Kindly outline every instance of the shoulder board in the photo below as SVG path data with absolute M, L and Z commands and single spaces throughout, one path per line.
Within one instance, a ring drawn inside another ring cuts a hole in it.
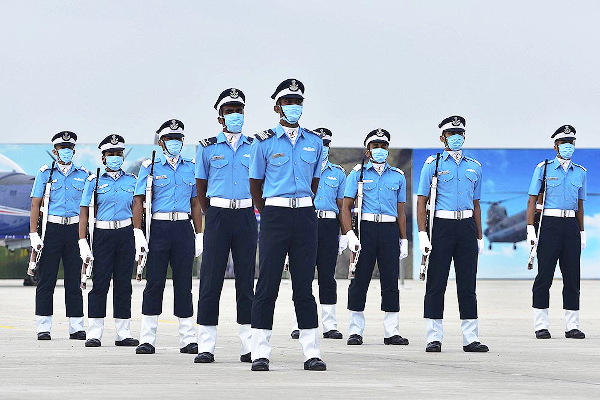
M 194 159 L 187 158 L 183 157 L 181 157 L 181 160 L 186 162 L 195 163 L 194 160 Z
M 578 167 L 582 169 L 583 171 L 587 171 L 587 169 L 581 165 L 579 164 L 574 163 L 572 162 L 573 165 Z
M 199 143 L 203 146 L 201 147 L 205 147 L 216 144 L 218 139 L 216 138 L 218 137 L 211 137 L 209 138 L 200 140 Z
M 473 158 L 465 156 L 464 158 L 470 161 L 474 162 L 480 166 L 481 166 L 480 162 L 479 162 Z
M 425 162 L 426 164 L 430 164 L 437 158 L 433 156 L 429 156 L 426 160 Z
M 357 164 L 353 169 L 355 171 L 360 171 L 361 167 L 361 164 Z
M 141 165 L 146 168 L 148 168 L 151 164 L 151 159 L 148 159 L 144 161 Z
M 87 174 L 91 174 L 91 172 L 87 170 L 84 166 L 81 166 L 77 169 L 79 169 L 87 173 Z
M 310 130 L 305 128 L 302 128 L 305 132 L 313 134 L 319 137 L 320 139 L 321 137 L 321 135 Z
M 135 178 L 133 179 L 137 179 L 137 176 L 133 173 L 125 173 L 126 176 L 129 176 Z
M 275 135 L 275 132 L 271 129 L 269 129 L 261 132 L 255 135 L 256 139 L 257 139 L 262 142 L 263 141 Z
M 397 172 L 402 173 L 400 174 L 404 175 L 404 172 L 400 169 L 399 168 L 390 166 L 389 169 L 390 169 Z
M 96 177 L 96 175 L 92 173 L 92 174 L 89 175 L 87 179 L 89 181 L 91 181 L 95 179 Z
M 331 164 L 333 167 L 341 169 L 344 173 L 345 172 L 344 168 L 342 166 L 335 164 Z
M 247 137 L 248 142 L 252 143 L 254 141 L 254 137 Z
M 42 172 L 44 172 L 49 169 L 49 166 L 46 164 L 44 164 L 39 170 Z
M 537 166 L 538 167 L 543 167 L 545 162 L 546 161 L 544 161 L 540 162 Z M 548 164 L 550 165 L 551 164 L 556 160 L 554 159 L 550 159 L 552 160 L 548 160 Z

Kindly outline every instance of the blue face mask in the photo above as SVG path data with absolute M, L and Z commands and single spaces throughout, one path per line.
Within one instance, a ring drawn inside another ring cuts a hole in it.
M 373 148 L 375 149 L 371 149 L 371 157 L 375 162 L 380 163 L 384 163 L 388 156 L 388 150 L 381 148 Z
M 164 142 L 167 153 L 168 156 L 173 157 L 177 156 L 180 154 L 183 144 L 183 142 L 179 140 L 172 139 Z
M 322 156 L 323 160 L 328 159 L 329 149 L 329 147 L 325 146 L 324 145 L 322 152 Z
M 122 156 L 106 156 L 106 165 L 110 170 L 115 171 L 116 171 L 120 170 L 124 160 Z
M 460 134 L 455 134 L 446 138 L 449 149 L 453 151 L 457 151 L 461 149 L 464 142 L 464 136 Z
M 242 127 L 244 123 L 244 115 L 239 113 L 232 113 L 223 116 L 227 130 L 232 133 L 238 133 L 242 131 Z
M 564 159 L 571 159 L 575 149 L 574 145 L 570 143 L 563 143 L 558 146 L 560 156 Z
M 291 124 L 296 124 L 300 118 L 301 114 L 302 114 L 303 106 L 299 105 L 283 105 L 285 106 L 281 106 L 282 112 L 283 110 L 284 116 L 281 118 L 283 119 L 287 122 Z
M 67 164 L 71 162 L 74 152 L 74 150 L 69 148 L 65 148 L 57 150 L 60 160 Z

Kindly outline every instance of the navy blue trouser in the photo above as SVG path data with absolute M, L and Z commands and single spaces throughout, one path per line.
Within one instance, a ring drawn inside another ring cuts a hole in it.
M 443 319 L 445 293 L 450 269 L 450 263 L 454 260 L 460 319 L 477 319 L 476 277 L 478 257 L 477 230 L 474 218 L 469 218 L 457 220 L 434 218 L 432 240 L 432 250 L 430 255 L 427 276 L 426 291 L 424 301 L 424 318 L 433 319 Z
M 45 316 L 53 315 L 53 296 L 61 258 L 63 263 L 66 313 L 66 317 L 83 317 L 83 301 L 80 283 L 82 261 L 79 254 L 78 241 L 78 224 L 62 225 L 48 222 L 46 230 L 43 250 L 39 265 L 39 279 L 36 291 L 36 315 Z
M 538 272 L 533 285 L 533 307 L 539 309 L 549 308 L 549 291 L 552 284 L 555 269 L 558 260 L 563 280 L 563 308 L 567 310 L 579 310 L 580 290 L 580 265 L 581 243 L 580 228 L 576 218 L 566 218 L 543 216 L 537 252 L 538 262 Z
M 320 304 L 336 304 L 337 300 L 337 292 L 335 276 L 339 240 L 338 238 L 340 226 L 338 219 L 326 219 L 322 218 L 318 220 L 318 238 L 317 259 L 316 264 L 318 277 L 319 295 L 319 300 Z
M 104 318 L 106 314 L 107 293 L 109 289 L 111 278 L 113 279 L 113 317 L 120 319 L 131 319 L 131 304 L 132 288 L 131 281 L 135 255 L 135 247 L 132 224 L 130 226 L 114 230 L 108 230 L 95 228 L 94 232 L 93 251 L 94 258 L 93 271 L 93 287 L 88 296 L 88 318 Z
M 317 249 L 317 219 L 314 207 L 292 208 L 265 206 L 261 215 L 261 228 L 259 234 L 259 275 L 252 307 L 251 328 L 266 329 L 272 329 L 275 303 L 277 298 L 286 254 L 289 254 L 289 269 L 291 276 L 294 303 L 299 329 L 310 329 L 318 327 L 318 319 L 316 303 L 312 291 Z
M 189 220 L 172 221 L 152 220 L 151 227 L 148 258 L 146 268 L 146 286 L 143 293 L 142 314 L 147 315 L 160 315 L 162 311 L 162 303 L 168 266 L 171 265 L 174 291 L 174 316 L 181 318 L 193 317 L 193 309 L 191 289 L 192 285 L 192 274 L 195 249 L 195 238 L 193 229 Z
M 399 227 L 397 222 L 381 222 L 361 221 L 360 239 L 361 248 L 358 262 L 356 266 L 355 277 L 350 283 L 348 290 L 348 309 L 352 311 L 364 311 L 368 289 L 376 261 L 380 272 L 381 298 L 381 310 L 387 312 L 399 312 L 399 291 L 398 287 L 399 271 Z
M 236 292 L 237 324 L 250 324 L 253 297 L 254 275 L 256 260 L 256 251 L 258 234 L 257 223 L 253 208 L 237 209 L 228 209 L 209 206 L 205 214 L 204 247 L 200 272 L 198 311 L 197 322 L 202 325 L 213 326 L 218 324 L 219 310 L 219 303 L 230 250 L 233 258 Z

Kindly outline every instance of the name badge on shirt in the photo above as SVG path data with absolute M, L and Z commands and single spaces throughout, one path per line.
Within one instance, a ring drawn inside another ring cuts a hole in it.
M 224 155 L 220 155 L 218 156 L 214 156 L 210 159 L 213 160 L 220 160 L 225 158 L 225 156 Z
M 558 177 L 547 177 L 548 180 L 558 180 Z
M 101 189 L 110 185 L 106 184 L 103 184 L 103 185 L 98 186 L 98 189 Z
M 449 170 L 445 170 L 443 171 L 439 171 L 438 174 L 439 175 L 449 174 L 450 171 Z
M 168 177 L 165 175 L 159 175 L 154 178 L 158 180 L 161 179 L 165 179 Z
M 286 154 L 282 153 L 276 153 L 272 155 L 272 158 L 277 158 L 282 157 Z
M 363 183 L 371 183 L 374 181 L 372 180 L 363 180 Z
M 303 150 L 308 151 L 316 151 L 315 148 L 309 147 L 304 147 Z

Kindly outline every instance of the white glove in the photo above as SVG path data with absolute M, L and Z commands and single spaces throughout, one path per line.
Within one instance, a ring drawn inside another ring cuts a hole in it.
M 85 238 L 83 239 L 79 239 L 78 243 L 79 245 L 80 256 L 83 262 L 89 261 L 93 261 L 93 255 L 88 243 L 86 239 Z
M 481 255 L 483 252 L 484 248 L 484 244 L 483 239 L 477 239 L 478 251 L 478 255 Z
M 348 240 L 348 247 L 351 251 L 356 253 L 357 252 L 361 249 L 361 245 L 359 240 L 353 230 L 351 230 L 346 233 L 346 236 Z
M 30 234 L 30 240 L 31 246 L 35 251 L 39 250 L 43 248 L 43 242 L 37 232 L 33 232 L 31 233 Z
M 400 250 L 400 259 L 403 259 L 407 257 L 408 255 L 408 240 L 406 239 L 401 239 L 399 240 Z
M 348 239 L 347 235 L 342 235 L 339 237 L 338 254 L 341 255 L 344 250 L 348 247 Z
M 195 235 L 195 257 L 199 257 L 202 254 L 203 250 L 203 233 L 198 233 L 196 234 Z
M 530 245 L 534 245 L 536 242 L 537 244 L 537 238 L 534 226 L 532 225 L 527 225 L 527 243 Z
M 422 254 L 425 255 L 429 255 L 431 252 L 432 248 L 431 243 L 428 237 L 427 232 L 423 231 L 419 231 L 418 234 L 419 244 L 419 248 Z
M 585 231 L 580 231 L 581 239 L 581 250 L 584 250 L 586 247 L 586 235 Z
M 139 256 L 146 255 L 149 250 L 147 241 L 141 229 L 135 228 L 133 230 L 135 242 L 136 254 L 136 260 L 139 260 Z

